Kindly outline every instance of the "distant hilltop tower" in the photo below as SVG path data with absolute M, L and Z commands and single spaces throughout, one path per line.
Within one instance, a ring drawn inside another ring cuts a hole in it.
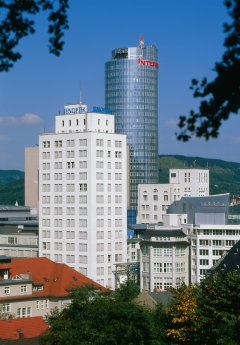
M 158 183 L 158 63 L 157 48 L 153 45 L 146 46 L 141 35 L 138 47 L 117 48 L 112 51 L 112 56 L 111 60 L 106 62 L 105 67 L 105 106 L 112 109 L 113 114 L 115 114 L 115 127 L 116 133 L 126 134 L 130 152 L 129 167 L 130 182 L 129 201 L 128 209 L 133 211 L 137 209 L 138 184 L 143 183 Z

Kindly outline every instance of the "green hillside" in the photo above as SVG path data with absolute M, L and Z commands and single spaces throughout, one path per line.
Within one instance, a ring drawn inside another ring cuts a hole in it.
M 198 157 L 190 157 L 179 155 L 159 155 L 159 183 L 168 183 L 168 168 L 187 168 L 191 167 L 200 168 L 208 168 L 210 176 L 210 194 L 218 194 L 230 192 L 232 196 L 240 196 L 240 163 L 230 162 L 225 161 L 216 159 L 210 159 Z
M 19 205 L 24 205 L 24 172 L 17 170 L 0 170 L 0 205 L 14 205 L 17 201 Z
M 169 168 L 186 168 L 190 167 L 201 168 L 208 168 L 210 172 L 210 194 L 229 193 L 233 196 L 240 196 L 240 163 L 230 162 L 214 159 L 210 159 L 198 157 L 191 157 L 179 155 L 159 155 L 159 183 L 168 183 L 169 174 L 168 172 Z M 16 170 L 0 170 L 0 205 L 14 205 L 17 200 L 19 205 L 24 205 L 24 172 Z

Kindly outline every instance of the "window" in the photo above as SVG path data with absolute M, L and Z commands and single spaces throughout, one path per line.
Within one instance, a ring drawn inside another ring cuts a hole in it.
M 120 151 L 115 151 L 115 158 L 122 158 L 122 152 Z
M 172 248 L 164 248 L 164 255 L 165 257 L 169 257 L 172 256 Z
M 50 148 L 50 141 L 43 141 L 43 148 Z
M 96 139 L 96 145 L 99 146 L 103 146 L 103 139 Z
M 185 263 L 183 262 L 176 262 L 175 267 L 176 273 L 183 273 L 185 270 Z
M 163 287 L 163 278 L 161 277 L 154 277 L 154 289 L 162 289 Z
M 87 150 L 79 150 L 79 157 L 87 157 Z
M 208 240 L 199 240 L 199 245 L 204 246 L 208 246 L 209 243 Z M 213 242 L 214 242 L 214 241 L 213 240 Z
M 201 253 L 199 254 L 204 256 L 205 255 L 209 255 L 209 250 L 205 249 L 200 249 L 199 253 Z
M 54 147 L 62 147 L 62 140 L 56 140 L 58 141 L 54 141 Z
M 75 166 L 75 162 L 66 162 L 66 168 L 69 169 L 76 167 Z
M 17 308 L 17 317 L 20 318 L 31 317 L 32 315 L 32 308 L 30 307 L 26 307 L 22 308 Z
M 8 244 L 17 244 L 17 237 L 8 237 Z
M 9 295 L 10 293 L 10 287 L 6 286 L 5 288 L 4 286 L 4 293 L 5 295 Z
M 205 274 L 207 270 L 208 269 L 200 269 L 200 274 L 201 276 L 205 275 Z
M 136 252 L 132 252 L 131 255 L 131 260 L 134 261 L 136 260 Z
M 71 140 L 67 140 L 66 142 L 66 146 L 69 147 L 74 147 L 74 141 L 72 138 Z
M 99 251 L 104 251 L 104 243 L 97 243 L 96 245 L 96 249 L 99 253 Z
M 222 241 L 220 240 L 213 240 L 212 242 L 213 246 L 222 246 Z
M 86 169 L 87 167 L 87 161 L 80 161 L 79 164 L 79 168 L 82 169 Z
M 83 243 L 79 243 L 79 251 L 82 252 L 87 252 L 87 244 Z
M 20 292 L 22 293 L 26 293 L 27 291 L 27 286 L 26 285 L 22 285 L 20 288 Z
M 87 264 L 87 256 L 83 255 L 79 255 L 79 263 L 86 264 Z
M 172 263 L 164 263 L 164 272 L 167 273 L 171 273 L 172 271 Z
M 80 184 L 79 185 L 79 190 L 82 191 L 87 191 L 87 184 L 86 183 L 82 183 Z
M 226 240 L 226 246 L 230 246 L 231 247 L 235 244 L 235 240 Z
M 11 311 L 11 305 L 8 303 L 3 303 L 5 304 L 1 304 L 1 308 L 2 312 L 6 313 L 10 313 Z
M 75 256 L 73 255 L 66 255 L 66 262 L 69 263 L 74 263 L 75 261 Z
M 99 157 L 103 158 L 103 150 L 97 150 L 96 153 L 96 157 Z
M 43 242 L 42 245 L 43 250 L 50 250 L 50 242 Z
M 49 301 L 47 300 L 37 300 L 36 303 L 36 308 L 37 310 L 46 308 L 47 310 L 49 307 Z
M 121 262 L 122 260 L 122 254 L 115 254 L 115 262 Z
M 86 146 L 87 144 L 87 139 L 79 139 L 79 146 Z
M 185 248 L 176 248 L 175 251 L 175 256 L 179 256 L 177 257 L 181 256 L 184 256 L 185 254 Z
M 164 289 L 171 288 L 172 286 L 172 278 L 170 277 L 165 277 L 164 280 Z
M 162 271 L 162 263 L 156 262 L 154 264 L 154 273 L 161 273 Z

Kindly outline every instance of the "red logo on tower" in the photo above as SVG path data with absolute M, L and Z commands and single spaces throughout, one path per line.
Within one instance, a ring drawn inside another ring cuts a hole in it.
M 148 60 L 144 60 L 140 58 L 138 60 L 138 64 L 141 65 L 149 67 L 153 67 L 156 68 L 158 67 L 158 63 L 154 61 Z

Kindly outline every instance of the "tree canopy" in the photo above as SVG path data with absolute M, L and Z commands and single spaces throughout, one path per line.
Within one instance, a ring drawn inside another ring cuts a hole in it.
M 216 78 L 209 82 L 205 77 L 201 82 L 195 79 L 192 80 L 192 84 L 190 88 L 193 92 L 193 97 L 201 99 L 198 111 L 191 110 L 189 116 L 180 115 L 178 126 L 180 130 L 177 134 L 178 140 L 187 141 L 194 136 L 208 139 L 218 137 L 222 122 L 227 120 L 231 114 L 238 114 L 240 106 L 240 46 L 240 0 L 226 0 L 225 2 L 228 12 L 232 19 L 230 24 L 224 23 L 224 31 L 227 35 L 224 42 L 225 50 L 221 61 L 216 63 L 214 69 L 216 73 Z
M 68 21 L 67 10 L 69 6 L 69 0 L 55 0 L 57 1 L 49 0 L 0 0 L 0 17 L 1 21 L 0 26 L 0 72 L 7 71 L 13 66 L 15 62 L 21 58 L 21 54 L 15 50 L 21 39 L 26 36 L 35 32 L 35 27 L 34 16 L 41 12 L 48 12 L 48 17 L 49 49 L 50 53 L 58 56 L 63 48 L 64 42 L 63 40 L 64 30 L 68 29 Z
M 93 288 L 89 287 L 78 288 L 72 291 L 71 295 L 72 299 L 72 303 L 61 312 L 55 311 L 50 314 L 47 318 L 47 322 L 50 326 L 49 331 L 42 336 L 40 343 L 43 345 L 66 344 L 71 345 L 75 344 L 90 345 L 133 345 L 137 344 L 142 345 L 158 345 L 162 344 L 158 340 L 154 325 L 151 311 L 133 302 L 136 295 L 136 290 L 133 285 L 128 283 L 115 292 L 101 293 Z

